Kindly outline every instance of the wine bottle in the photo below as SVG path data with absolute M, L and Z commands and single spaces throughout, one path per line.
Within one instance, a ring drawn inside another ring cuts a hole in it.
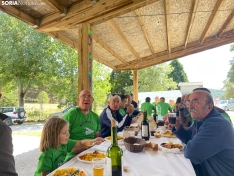
M 154 111 L 153 118 L 157 125 L 158 122 L 158 119 L 157 108 L 155 104 L 154 109 Z
M 144 110 L 144 118 L 141 124 L 141 133 L 142 139 L 149 140 L 150 136 L 149 129 L 149 123 L 147 119 L 147 112 L 148 111 Z
M 118 146 L 117 137 L 117 131 L 116 122 L 115 120 L 111 120 L 111 144 L 107 150 L 107 155 L 106 153 L 107 159 L 107 175 L 110 176 L 122 176 L 122 159 L 123 153 L 122 149 Z

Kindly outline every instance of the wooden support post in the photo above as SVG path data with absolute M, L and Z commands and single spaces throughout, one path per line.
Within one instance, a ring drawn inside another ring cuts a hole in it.
M 90 28 L 90 24 L 88 23 L 84 23 L 80 25 L 79 32 L 78 51 L 78 95 L 82 90 L 87 89 L 91 91 L 92 91 L 92 58 L 93 60 L 92 53 L 92 32 Z
M 134 101 L 138 102 L 138 70 L 133 70 L 133 95 Z

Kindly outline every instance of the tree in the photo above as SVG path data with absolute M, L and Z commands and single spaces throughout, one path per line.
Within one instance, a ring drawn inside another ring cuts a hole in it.
M 0 46 L 1 50 L 0 55 L 1 62 L 0 67 L 0 82 L 2 85 L 6 85 L 10 83 L 14 84 L 18 89 L 19 105 L 24 107 L 24 99 L 25 95 L 30 88 L 34 85 L 41 85 L 45 84 L 49 81 L 52 76 L 53 72 L 53 65 L 55 64 L 56 52 L 54 52 L 52 48 L 55 48 L 56 42 L 55 40 L 45 34 L 36 32 L 34 30 L 32 27 L 4 13 L 0 12 Z
M 170 64 L 171 65 L 173 69 L 171 73 L 168 76 L 168 77 L 174 79 L 172 80 L 178 84 L 180 82 L 188 82 L 187 74 L 185 72 L 182 64 L 176 59 L 177 60 L 173 60 Z M 178 87 L 177 85 L 177 89 L 179 89 Z
M 163 91 L 176 88 L 176 83 L 172 80 L 173 79 L 168 77 L 168 74 L 170 74 L 172 69 L 170 65 L 164 64 L 161 64 L 154 66 L 143 69 L 139 71 L 139 72 L 138 78 L 139 76 L 138 85 L 139 92 L 146 92 Z
M 125 71 L 117 71 L 113 70 L 111 73 L 110 77 L 110 81 L 109 81 L 111 85 L 111 93 L 119 93 L 123 94 L 127 93 L 126 89 L 130 86 L 134 85 L 133 84 L 132 75 L 132 71 L 129 70 Z
M 234 98 L 234 56 L 230 61 L 231 68 L 230 69 L 228 72 L 226 80 L 224 82 L 225 96 L 227 99 Z M 230 46 L 230 51 L 233 52 L 234 50 L 234 44 Z
M 109 93 L 111 88 L 111 84 L 109 82 L 111 69 L 110 69 L 104 65 L 94 60 L 93 63 L 93 67 L 92 90 L 94 98 L 93 106 L 93 110 L 96 111 L 98 105 L 100 106 L 104 106 L 107 96 Z
M 49 102 L 49 98 L 47 93 L 45 91 L 41 91 L 38 96 L 37 99 L 37 101 L 40 105 L 42 111 L 43 108 L 43 104 L 48 103 Z

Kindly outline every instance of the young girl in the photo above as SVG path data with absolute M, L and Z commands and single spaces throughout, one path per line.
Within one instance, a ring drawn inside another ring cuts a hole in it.
M 67 152 L 78 152 L 81 147 L 84 148 L 88 148 L 90 144 L 94 143 L 100 144 L 103 140 L 104 139 L 99 137 L 91 140 L 83 140 L 79 141 L 71 140 L 69 138 L 70 134 L 69 133 L 69 123 L 63 119 L 56 117 L 55 117 L 48 119 L 43 128 L 43 129 L 41 137 L 40 146 L 40 151 L 42 152 L 39 157 L 39 160 L 36 172 L 35 172 L 34 176 L 44 176 L 48 174 L 60 166 L 65 160 L 65 159 Z

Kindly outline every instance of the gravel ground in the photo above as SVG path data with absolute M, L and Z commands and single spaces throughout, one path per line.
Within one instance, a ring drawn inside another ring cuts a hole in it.
M 14 135 L 13 133 L 12 138 L 13 138 L 14 152 L 13 154 L 15 158 L 15 162 L 16 170 L 19 176 L 33 176 L 35 171 L 37 167 L 38 159 L 38 157 L 40 153 L 39 149 L 40 137 L 32 136 Z M 42 131 L 43 125 L 44 124 L 25 124 L 19 125 L 15 124 L 12 126 L 10 126 L 13 132 L 37 132 Z

